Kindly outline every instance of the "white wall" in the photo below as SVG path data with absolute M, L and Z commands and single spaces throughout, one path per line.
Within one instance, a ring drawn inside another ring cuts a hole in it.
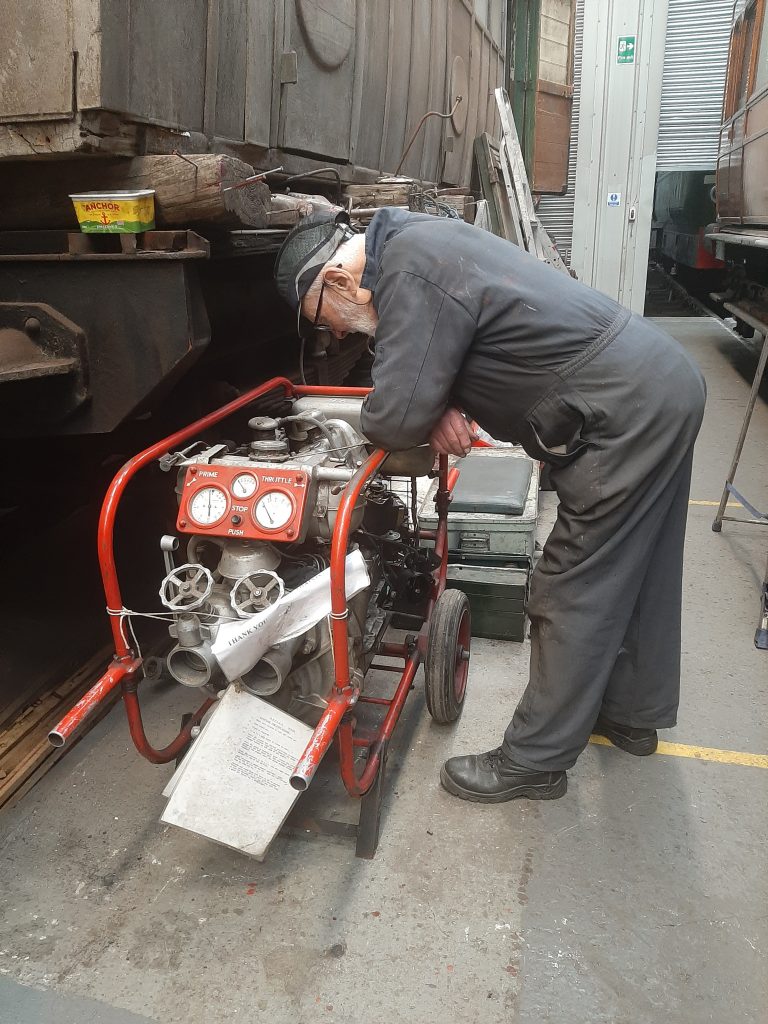
M 637 312 L 643 310 L 652 214 L 667 11 L 667 0 L 586 0 L 584 14 L 581 88 L 571 266 L 579 278 Z M 634 63 L 618 63 L 619 37 L 635 37 Z M 610 194 L 619 195 L 618 205 L 609 205 Z

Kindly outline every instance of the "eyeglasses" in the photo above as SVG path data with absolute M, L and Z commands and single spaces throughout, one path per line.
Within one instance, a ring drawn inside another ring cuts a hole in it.
M 313 331 L 321 331 L 330 332 L 330 328 L 327 326 L 320 323 L 320 319 L 324 293 L 326 285 L 325 279 L 323 279 L 320 291 L 315 316 L 312 325 Z

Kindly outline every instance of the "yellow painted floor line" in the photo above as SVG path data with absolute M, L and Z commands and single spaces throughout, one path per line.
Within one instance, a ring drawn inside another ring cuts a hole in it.
M 720 503 L 719 501 L 703 500 L 689 500 L 688 504 L 694 506 L 718 507 Z M 734 501 L 728 501 L 725 507 L 734 508 L 739 508 L 741 507 L 739 503 Z
M 658 754 L 689 758 L 700 760 L 768 769 L 768 755 L 703 747 L 660 741 L 657 750 Z M 592 735 L 589 742 L 596 745 L 603 745 L 612 746 L 611 742 L 606 737 Z

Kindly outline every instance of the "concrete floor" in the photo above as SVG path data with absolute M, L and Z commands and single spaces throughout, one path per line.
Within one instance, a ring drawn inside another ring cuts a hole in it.
M 133 753 L 120 709 L 114 711 L 0 823 L 0 1020 L 5 1024 L 98 1024 L 340 1021 L 357 1023 L 370 1015 L 394 1021 L 649 1024 L 653 1022 L 764 1022 L 768 988 L 765 967 L 768 938 L 765 769 L 660 755 L 640 761 L 610 747 L 590 745 L 572 771 L 568 797 L 553 803 L 516 802 L 487 808 L 460 802 L 440 790 L 436 773 L 445 757 L 496 745 L 526 682 L 527 645 L 476 641 L 465 713 L 456 728 L 436 728 L 425 713 L 419 689 L 410 699 L 390 761 L 391 785 L 379 853 L 373 862 L 358 861 L 345 841 L 278 838 L 265 865 L 158 823 L 168 768 L 154 768 Z M 719 537 L 710 531 L 714 508 L 692 504 L 687 552 L 683 699 L 679 727 L 665 737 L 678 743 L 760 753 L 767 750 L 768 656 L 752 647 L 768 535 L 755 527 L 727 524 Z M 692 500 L 717 500 L 741 419 L 753 359 L 745 358 L 741 344 L 716 321 L 685 317 L 661 322 L 692 351 L 709 379 L 709 404 L 696 462 Z M 768 407 L 759 402 L 738 483 L 758 507 L 768 508 Z M 148 702 L 149 723 L 176 722 L 190 699 L 178 689 L 154 692 Z M 327 773 L 315 780 L 320 796 L 332 777 Z

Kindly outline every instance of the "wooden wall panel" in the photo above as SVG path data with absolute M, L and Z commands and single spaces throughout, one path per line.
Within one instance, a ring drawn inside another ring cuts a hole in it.
M 265 3 L 261 0 L 248 0 L 247 48 L 245 74 L 245 100 L 244 125 L 246 141 L 252 144 L 266 146 L 270 145 L 273 97 L 280 91 L 279 78 L 274 69 L 274 56 L 276 21 L 274 3 Z
M 429 110 L 430 62 L 425 58 L 433 44 L 431 34 L 431 24 L 432 20 L 430 6 L 416 0 L 413 7 L 411 50 L 410 86 L 408 98 L 408 113 L 403 146 L 407 144 L 420 119 Z M 420 131 L 410 151 L 402 172 L 417 177 L 426 176 L 422 163 L 424 155 L 427 121 Z M 434 45 L 440 45 L 440 40 L 436 39 Z
M 101 46 L 100 75 L 101 81 L 96 86 L 89 102 L 83 101 L 83 107 L 104 107 L 111 110 L 128 112 L 128 85 L 130 61 L 129 27 L 130 23 L 130 5 L 123 0 L 101 0 L 100 35 Z
M 356 0 L 290 0 L 286 5 L 285 50 L 297 52 L 298 82 L 283 84 L 281 92 L 279 142 L 287 149 L 346 160 L 349 156 L 355 51 L 356 15 Z
M 28 0 L 3 0 L 2 29 L 3 40 L 0 46 L 0 81 L 3 85 L 0 100 L 0 118 L 9 119 L 23 115 L 30 117 L 64 114 L 72 110 L 73 73 L 71 24 L 72 2 L 44 5 L 30 4 Z
M 450 81 L 451 69 L 455 56 L 461 56 L 466 64 L 468 76 L 470 71 L 470 53 L 472 22 L 472 16 L 461 0 L 449 0 L 449 27 L 448 36 L 450 45 L 447 57 L 446 80 L 446 108 L 450 101 Z M 457 137 L 447 122 L 444 137 L 453 150 L 446 148 L 443 175 L 445 181 L 450 184 L 458 184 L 462 179 L 462 171 L 464 164 L 464 142 L 467 132 Z
M 390 0 L 364 0 L 365 63 L 361 77 L 362 101 L 359 129 L 356 137 L 355 160 L 358 165 L 373 169 L 378 168 L 385 110 L 389 36 Z
M 472 66 L 472 76 L 471 80 L 476 91 L 475 100 L 472 106 L 472 120 L 467 122 L 467 128 L 465 132 L 469 138 L 469 142 L 465 147 L 463 180 L 468 182 L 472 172 L 473 140 L 484 131 L 487 113 L 488 62 L 490 58 L 490 44 L 483 33 L 478 30 L 475 37 L 478 49 L 475 54 L 473 41 Z
M 105 93 L 104 80 L 109 69 L 104 58 L 105 42 L 109 28 L 105 10 L 110 5 L 104 0 L 72 0 L 72 50 L 78 52 L 77 69 L 77 105 L 80 110 L 97 107 L 103 103 L 102 97 Z
M 381 167 L 385 172 L 394 173 L 404 149 L 405 130 L 409 99 L 411 51 L 410 43 L 411 31 L 412 0 L 397 0 L 392 5 L 390 14 L 389 69 L 387 87 L 387 121 L 382 140 Z
M 743 184 L 744 206 L 742 213 L 744 223 L 751 224 L 764 224 L 768 218 L 768 181 L 765 170 L 768 165 L 768 136 L 763 136 L 745 147 L 743 165 Z
M 567 186 L 572 98 L 573 65 L 572 61 L 574 6 L 571 0 L 543 0 L 539 26 L 540 32 L 533 154 L 526 162 L 532 169 L 531 189 L 539 193 L 562 194 Z
M 483 33 L 476 22 L 472 25 L 468 73 L 469 85 L 469 90 L 466 125 L 461 138 L 463 147 L 460 182 L 466 182 L 470 179 L 473 151 L 473 140 L 479 134 L 478 127 L 485 120 L 479 114 L 481 73 L 483 57 L 483 50 L 487 48 L 488 44 Z
M 563 193 L 567 185 L 567 176 L 570 139 L 571 99 L 540 90 L 537 94 L 536 109 L 536 139 L 534 181 L 535 191 L 542 193 Z
M 208 0 L 167 0 L 163 4 L 151 0 L 129 0 L 129 53 L 127 106 L 123 108 L 137 118 L 191 131 L 201 131 L 203 127 L 207 17 Z
M 241 0 L 218 0 L 218 44 L 216 74 L 215 132 L 217 136 L 233 140 L 244 140 L 245 130 L 246 73 L 249 39 L 249 6 Z
M 448 12 L 446 3 L 430 4 L 432 21 L 431 36 L 431 47 L 429 53 L 429 97 L 428 110 L 445 111 L 446 95 L 446 66 L 448 47 Z M 445 128 L 443 120 L 439 118 L 429 118 L 424 127 L 424 150 L 422 164 L 422 174 L 427 180 L 439 181 L 442 175 L 443 143 Z

